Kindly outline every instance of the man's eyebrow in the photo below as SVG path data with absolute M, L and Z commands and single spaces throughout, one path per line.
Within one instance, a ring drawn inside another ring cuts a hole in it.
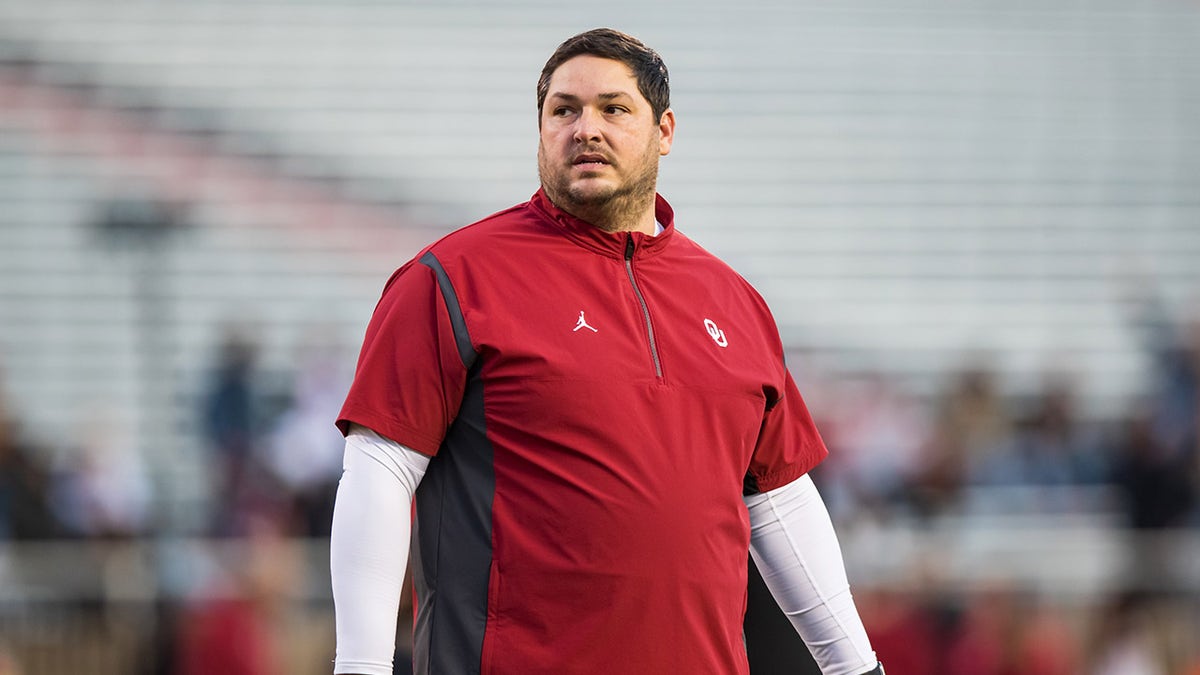
M 598 94 L 597 98 L 608 101 L 623 98 L 631 98 L 631 95 L 626 92 L 616 91 L 618 92 L 606 92 Z M 578 96 L 564 92 L 555 92 L 550 94 L 547 98 L 551 98 L 561 100 L 567 102 L 577 102 L 582 99 Z

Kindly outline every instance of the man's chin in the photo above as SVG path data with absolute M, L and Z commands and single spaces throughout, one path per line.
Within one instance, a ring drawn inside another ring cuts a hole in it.
M 573 203 L 581 205 L 596 206 L 602 205 L 610 201 L 615 196 L 617 189 L 610 184 L 585 180 L 572 183 L 566 192 L 568 197 Z

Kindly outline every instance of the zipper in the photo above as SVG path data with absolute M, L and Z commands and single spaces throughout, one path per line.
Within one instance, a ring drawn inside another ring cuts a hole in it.
M 661 365 L 656 342 L 655 334 L 647 304 L 634 276 L 632 260 L 635 246 L 632 234 L 628 234 L 624 257 L 624 262 L 628 278 L 641 307 L 647 331 L 650 352 L 656 375 L 659 379 L 663 378 Z

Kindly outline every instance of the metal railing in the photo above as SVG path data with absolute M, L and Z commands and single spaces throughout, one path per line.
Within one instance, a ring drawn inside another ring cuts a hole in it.
M 55 541 L 0 544 L 0 666 L 6 654 L 23 675 L 178 673 L 194 673 L 197 650 L 242 649 L 254 644 L 271 664 L 265 672 L 328 674 L 333 651 L 333 623 L 326 539 L 163 539 L 122 541 Z M 852 582 L 858 591 L 928 592 L 930 583 L 942 592 L 969 596 L 1004 584 L 1035 594 L 1041 601 L 1088 614 L 1118 592 L 1139 590 L 1200 604 L 1200 529 L 1139 532 L 1073 518 L 960 516 L 922 524 L 842 526 L 840 535 Z

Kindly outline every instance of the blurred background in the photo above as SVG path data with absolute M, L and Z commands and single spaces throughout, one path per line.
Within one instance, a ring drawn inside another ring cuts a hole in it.
M 348 384 L 364 328 L 388 274 L 434 237 L 528 198 L 537 187 L 535 85 L 543 61 L 566 36 L 600 25 L 632 32 L 662 53 L 671 71 L 678 138 L 659 181 L 683 231 L 726 260 L 758 287 L 776 312 L 794 373 L 834 453 L 814 474 L 837 522 L 860 609 L 890 675 L 1195 675 L 1200 672 L 1200 8 L 1193 0 L 852 0 L 848 2 L 612 2 L 594 8 L 540 0 L 427 2 L 368 0 L 0 0 L 0 674 L 328 673 L 334 649 L 326 538 L 343 445 L 332 423 Z M 777 657 L 793 647 L 753 611 L 747 633 L 756 675 L 778 672 Z

